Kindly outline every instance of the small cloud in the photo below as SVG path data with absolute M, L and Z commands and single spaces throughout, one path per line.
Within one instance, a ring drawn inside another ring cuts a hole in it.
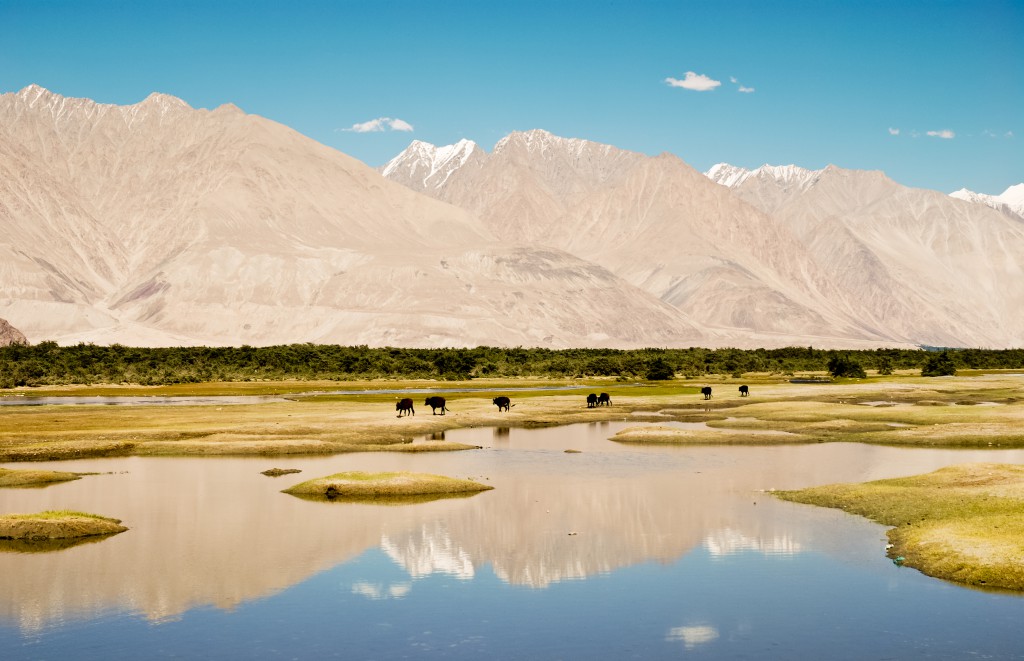
M 930 137 L 937 137 L 943 139 L 951 139 L 955 138 L 955 132 L 947 129 L 936 131 L 927 131 L 926 135 Z
M 403 120 L 397 118 L 390 121 L 390 129 L 396 131 L 411 132 L 414 130 L 413 126 Z
M 1014 137 L 1014 133 L 1011 129 L 1011 131 L 1007 131 L 1004 136 L 1004 137 L 1008 138 L 1012 138 Z
M 705 75 L 696 73 L 688 70 L 682 80 L 670 77 L 665 79 L 665 82 L 672 87 L 679 87 L 695 91 L 709 91 L 720 86 L 722 82 L 712 79 Z
M 739 80 L 734 76 L 730 76 L 729 80 L 733 84 L 737 85 L 737 91 L 741 93 L 754 93 L 756 88 L 745 86 L 739 82 Z
M 381 117 L 364 122 L 353 124 L 351 127 L 337 130 L 349 132 L 363 133 L 378 132 L 382 132 L 388 130 L 410 132 L 414 130 L 413 126 L 407 122 L 397 118 Z
M 896 136 L 900 135 L 900 130 L 901 129 L 889 127 L 887 132 L 891 135 Z

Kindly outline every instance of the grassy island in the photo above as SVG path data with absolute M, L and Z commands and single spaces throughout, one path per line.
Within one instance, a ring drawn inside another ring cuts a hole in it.
M 1024 466 L 1000 464 L 969 464 L 945 468 L 925 475 L 855 484 L 838 484 L 793 491 L 778 491 L 773 494 L 785 500 L 841 509 L 895 527 L 887 533 L 891 544 L 888 554 L 895 560 L 931 576 L 969 585 L 1018 590 L 1024 590 L 1024 493 Z
M 14 514 L 0 515 L 0 540 L 17 540 L 36 541 L 59 540 L 115 534 L 128 530 L 120 520 L 87 513 L 67 510 L 61 510 L 27 514 Z
M 347 499 L 361 500 L 372 499 L 393 499 L 466 495 L 494 488 L 469 480 L 453 478 L 441 475 L 398 472 L 367 473 L 362 472 L 344 472 L 303 482 L 282 492 L 308 498 Z
M 41 470 L 24 470 L 0 468 L 0 487 L 44 487 L 56 483 L 80 479 L 81 475 L 72 472 Z

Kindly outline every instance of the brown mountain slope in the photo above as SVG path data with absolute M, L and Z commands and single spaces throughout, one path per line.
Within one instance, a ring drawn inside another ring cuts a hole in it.
M 136 344 L 264 344 L 302 341 L 430 346 L 493 344 L 546 346 L 688 344 L 704 338 L 685 315 L 596 266 L 556 250 L 502 244 L 475 216 L 390 182 L 365 165 L 274 122 L 225 105 L 213 111 L 193 109 L 178 99 L 157 94 L 128 107 L 62 97 L 32 85 L 16 94 L 0 94 L 0 230 L 3 234 L 0 295 L 6 314 L 34 338 Z

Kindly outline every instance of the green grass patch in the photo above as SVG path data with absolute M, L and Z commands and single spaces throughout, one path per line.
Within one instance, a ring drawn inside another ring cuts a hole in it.
M 931 576 L 969 585 L 1024 590 L 1024 466 L 1000 464 L 971 464 L 945 468 L 926 475 L 854 484 L 838 484 L 793 491 L 778 491 L 773 494 L 785 500 L 840 509 L 895 527 L 887 533 L 892 546 L 887 553 L 893 558 L 904 558 L 901 562 Z
M 47 486 L 56 483 L 81 479 L 79 474 L 71 472 L 40 470 L 25 470 L 0 468 L 0 487 L 32 487 Z

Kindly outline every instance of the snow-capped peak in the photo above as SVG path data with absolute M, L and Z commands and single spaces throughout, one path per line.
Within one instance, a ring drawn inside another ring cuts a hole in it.
M 1024 183 L 1010 186 L 1001 195 L 993 195 L 974 192 L 964 188 L 949 194 L 952 197 L 974 203 L 984 204 L 995 209 L 1008 211 L 1024 219 Z
M 750 178 L 770 179 L 782 184 L 804 184 L 811 183 L 820 175 L 822 171 L 809 170 L 792 164 L 788 165 L 776 166 L 766 164 L 752 170 L 724 163 L 717 163 L 704 174 L 713 181 L 721 185 L 732 188 L 737 187 Z
M 1020 183 L 1009 187 L 1001 194 L 998 196 L 1000 200 L 1012 206 L 1017 206 L 1024 205 L 1024 183 Z
M 484 154 L 475 142 L 467 139 L 461 139 L 457 143 L 440 147 L 415 139 L 406 149 L 380 169 L 383 176 L 390 177 L 401 172 L 406 172 L 410 180 L 407 184 L 415 186 L 419 190 L 441 187 L 454 172 L 463 166 L 475 154 Z
M 704 175 L 716 183 L 731 188 L 737 186 L 750 176 L 751 171 L 744 168 L 725 163 L 718 163 L 710 168 Z

